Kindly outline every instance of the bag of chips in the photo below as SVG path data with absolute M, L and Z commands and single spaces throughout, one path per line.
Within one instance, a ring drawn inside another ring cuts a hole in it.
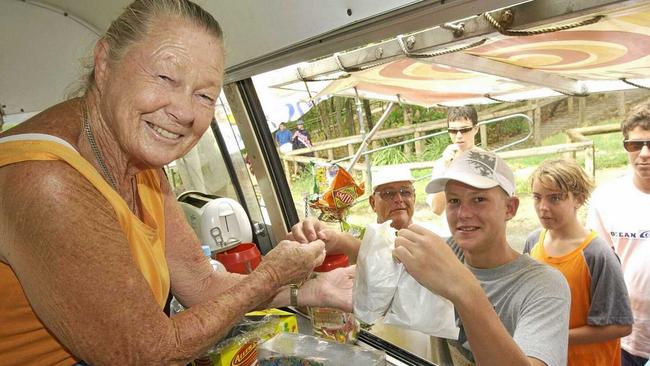
M 342 167 L 339 167 L 328 189 L 325 191 L 320 199 L 310 201 L 309 205 L 313 208 L 321 211 L 320 220 L 327 221 L 343 221 L 347 209 L 355 203 L 356 199 L 364 194 L 364 184 L 357 185 L 352 176 Z

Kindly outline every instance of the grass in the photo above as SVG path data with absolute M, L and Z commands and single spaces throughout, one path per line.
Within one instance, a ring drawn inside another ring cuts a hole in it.
M 509 241 L 515 250 L 520 250 L 527 235 L 539 225 L 532 205 L 529 178 L 535 168 L 546 159 L 560 158 L 562 154 L 552 154 L 543 156 L 509 159 L 508 163 L 516 174 L 516 190 L 521 202 L 519 212 L 509 225 Z M 594 141 L 596 157 L 597 178 L 620 173 L 627 163 L 627 156 L 622 146 L 622 134 L 618 132 L 587 137 Z M 431 222 L 437 220 L 445 220 L 434 215 L 426 204 L 425 199 L 427 195 L 424 190 L 431 173 L 430 169 L 413 170 L 413 175 L 415 179 L 416 202 L 414 219 L 420 222 Z M 313 193 L 313 177 L 310 169 L 302 169 L 298 178 L 292 181 L 292 192 L 299 215 L 303 217 L 304 207 L 304 193 Z M 366 195 L 358 200 L 356 204 L 349 209 L 348 222 L 352 224 L 364 225 L 375 220 L 375 216 L 370 207 Z M 544 146 L 567 143 L 568 139 L 564 133 L 558 133 L 541 141 Z M 430 141 L 436 146 L 428 146 L 424 149 L 431 150 L 432 155 L 440 148 L 436 142 Z M 577 153 L 576 159 L 580 165 L 584 165 L 584 157 L 582 153 Z M 583 209 L 579 213 L 580 218 L 584 219 L 585 214 Z M 386 157 L 395 152 L 388 152 Z
M 623 138 L 620 132 L 605 134 L 588 136 L 594 142 L 595 150 L 595 158 L 596 170 L 611 168 L 624 167 L 627 163 L 627 155 L 622 146 L 622 142 Z M 561 154 L 552 154 L 552 155 L 529 157 L 513 159 L 509 159 L 508 163 L 516 174 L 516 186 L 518 194 L 525 194 L 530 192 L 530 185 L 528 179 L 534 168 L 547 159 L 562 158 Z M 566 143 L 568 139 L 564 133 L 558 133 L 547 138 L 542 141 L 543 146 Z M 576 160 L 580 166 L 584 166 L 584 155 L 581 153 L 576 153 Z

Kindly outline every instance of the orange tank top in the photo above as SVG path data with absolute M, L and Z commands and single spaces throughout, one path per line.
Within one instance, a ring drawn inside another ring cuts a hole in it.
M 62 140 L 48 135 L 29 134 L 24 138 L 35 138 L 26 140 L 16 140 L 11 137 L 0 139 L 0 168 L 7 165 L 26 161 L 63 160 L 73 167 L 97 188 L 115 210 L 119 222 L 128 240 L 132 256 L 150 287 L 155 298 L 163 309 L 170 289 L 170 279 L 165 254 L 165 235 L 163 198 L 160 188 L 159 176 L 155 170 L 141 171 L 137 176 L 138 194 L 143 211 L 144 222 L 132 213 L 126 203 L 90 164 L 75 150 Z M 69 352 L 48 331 L 34 313 L 15 274 L 10 266 L 0 262 L 0 363 L 4 365 L 70 365 L 77 362 Z
M 571 300 L 569 329 L 577 328 L 588 324 L 587 320 L 592 302 L 591 284 L 592 280 L 592 274 L 584 254 L 585 248 L 590 245 L 597 235 L 592 230 L 579 246 L 569 253 L 559 257 L 548 256 L 544 247 L 545 236 L 548 230 L 542 230 L 538 241 L 530 252 L 530 256 L 559 270 L 565 277 L 570 287 L 571 293 Z M 568 366 L 615 366 L 621 364 L 620 355 L 620 342 L 618 338 L 596 343 L 569 345 L 568 350 Z

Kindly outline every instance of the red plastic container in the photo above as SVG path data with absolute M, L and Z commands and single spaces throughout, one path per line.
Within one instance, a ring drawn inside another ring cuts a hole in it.
M 322 264 L 314 269 L 315 272 L 328 272 L 337 268 L 341 268 L 349 266 L 349 261 L 348 257 L 344 254 L 334 254 L 332 255 L 327 255 L 324 260 Z
M 254 243 L 242 243 L 234 248 L 220 253 L 216 253 L 216 259 L 223 264 L 228 271 L 234 273 L 247 274 L 253 271 L 258 266 L 261 261 L 261 254 L 257 247 Z

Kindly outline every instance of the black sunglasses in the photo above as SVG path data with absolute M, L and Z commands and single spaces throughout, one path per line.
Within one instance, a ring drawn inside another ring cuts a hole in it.
M 402 198 L 405 199 L 410 199 L 413 195 L 414 193 L 412 189 L 408 188 L 400 188 L 399 190 L 389 189 L 375 191 L 375 193 L 379 194 L 380 198 L 383 200 L 393 200 L 396 196 L 399 193 Z
M 631 152 L 635 152 L 640 151 L 643 147 L 644 146 L 648 146 L 646 147 L 650 148 L 650 140 L 623 140 L 623 145 L 626 151 Z
M 465 134 L 473 130 L 474 127 L 472 126 L 473 127 L 455 128 L 448 128 L 448 133 L 451 134 L 457 134 L 459 131 L 461 134 Z

